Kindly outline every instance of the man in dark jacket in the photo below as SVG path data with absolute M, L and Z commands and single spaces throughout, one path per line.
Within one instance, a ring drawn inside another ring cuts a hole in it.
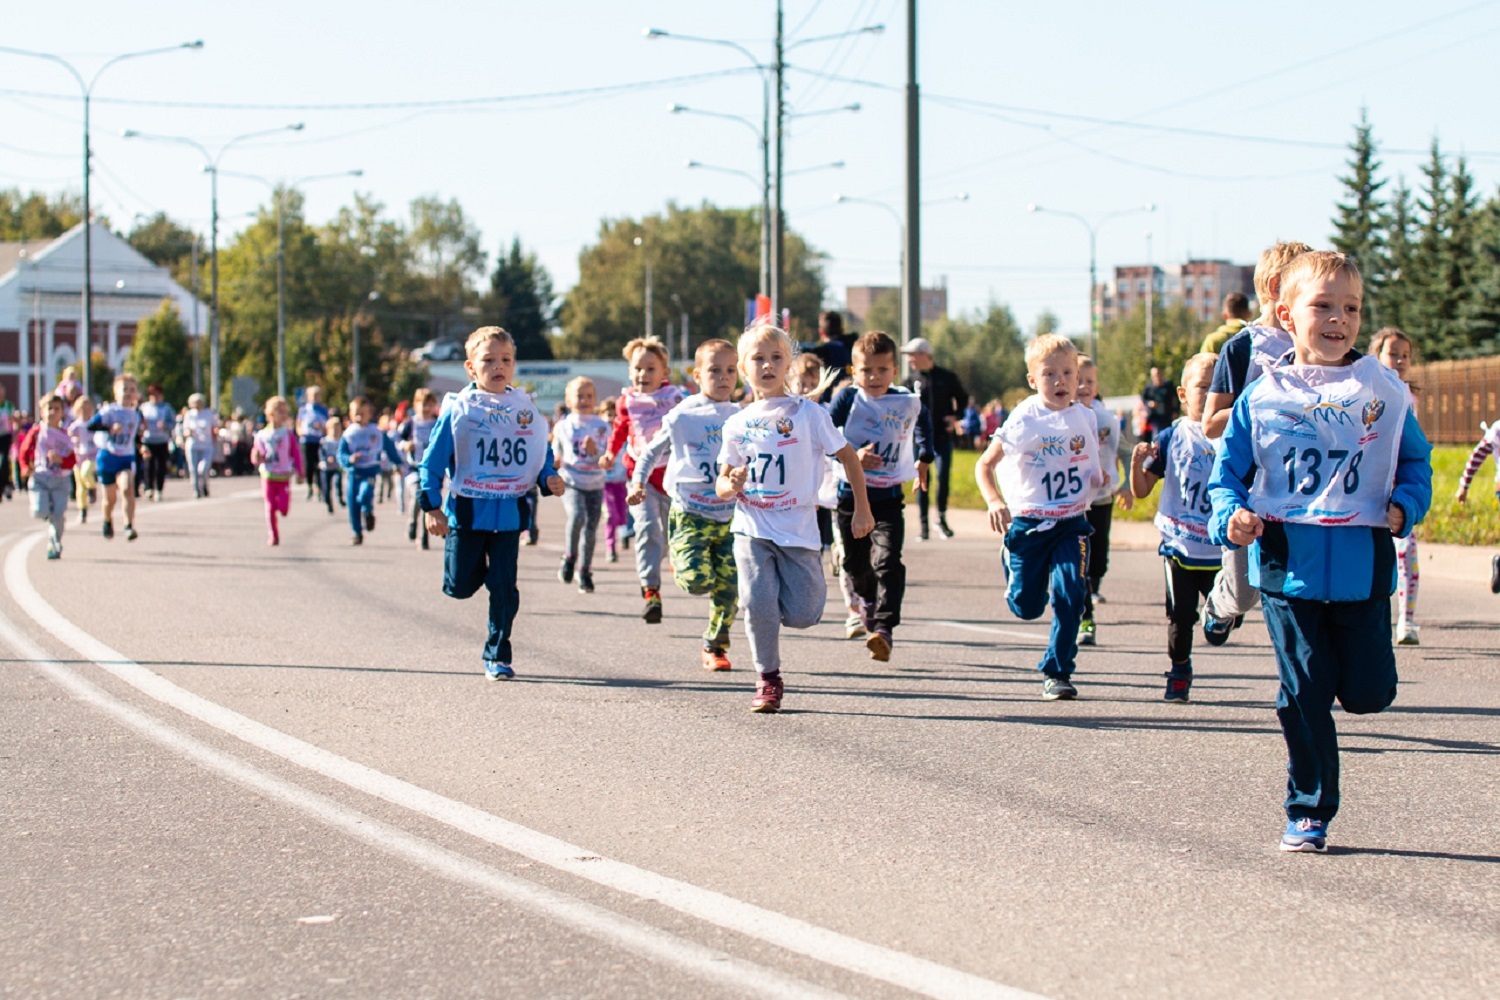
M 945 517 L 949 496 L 949 483 L 955 432 L 970 398 L 953 372 L 935 364 L 931 344 L 926 338 L 915 338 L 901 349 L 907 357 L 912 372 L 903 384 L 921 398 L 931 418 L 933 451 L 935 455 L 934 469 L 937 479 L 935 500 L 938 514 L 938 527 L 944 537 L 954 537 Z M 929 490 L 917 491 L 921 541 L 929 538 Z

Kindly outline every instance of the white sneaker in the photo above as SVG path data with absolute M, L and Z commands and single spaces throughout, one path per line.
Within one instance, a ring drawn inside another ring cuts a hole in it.
M 1403 622 L 1397 622 L 1395 644 L 1403 646 L 1420 646 L 1420 641 L 1418 635 L 1419 627 L 1413 623 Z
M 867 634 L 862 618 L 859 614 L 850 614 L 846 620 L 846 639 L 855 639 L 863 637 Z

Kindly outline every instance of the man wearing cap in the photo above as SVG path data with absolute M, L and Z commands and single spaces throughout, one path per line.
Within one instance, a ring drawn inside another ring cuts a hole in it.
M 931 417 L 932 427 L 932 445 L 935 457 L 937 524 L 944 537 L 950 538 L 954 535 L 945 518 L 949 495 L 949 482 L 955 433 L 969 398 L 953 371 L 934 364 L 932 344 L 926 339 L 918 337 L 908 342 L 901 350 L 908 360 L 911 372 L 904 385 L 921 399 Z M 920 524 L 920 540 L 929 539 L 929 490 L 919 490 L 917 495 Z

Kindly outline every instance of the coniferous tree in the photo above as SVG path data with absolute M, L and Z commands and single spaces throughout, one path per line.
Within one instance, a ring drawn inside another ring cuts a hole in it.
M 1477 206 L 1473 177 L 1469 172 L 1465 158 L 1461 156 L 1451 176 L 1447 224 L 1448 237 L 1440 271 L 1446 283 L 1445 307 L 1452 319 L 1446 331 L 1446 354 L 1451 357 L 1469 353 L 1473 345 L 1467 324 L 1462 317 L 1467 312 L 1474 295 L 1473 288 L 1477 270 L 1476 242 Z
M 1365 278 L 1365 324 L 1374 330 L 1381 321 L 1380 300 L 1387 272 L 1387 243 L 1383 223 L 1385 210 L 1378 194 L 1387 181 L 1377 177 L 1381 164 L 1376 158 L 1376 147 L 1367 110 L 1362 108 L 1359 124 L 1355 128 L 1355 136 L 1350 145 L 1349 174 L 1339 179 L 1345 190 L 1346 199 L 1337 203 L 1338 214 L 1333 220 L 1335 232 L 1332 242 L 1336 250 L 1355 257 Z
M 1411 194 L 1403 178 L 1397 177 L 1395 191 L 1389 200 L 1385 220 L 1385 231 L 1387 272 L 1380 302 L 1380 323 L 1412 331 L 1419 315 L 1416 303 L 1417 248 Z
M 514 338 L 518 360 L 550 360 L 553 356 L 548 334 L 555 315 L 551 278 L 534 253 L 528 254 L 522 251 L 520 240 L 515 238 L 508 251 L 500 254 L 491 279 L 490 293 L 482 304 L 483 314 L 508 331 Z
M 1492 196 L 1474 215 L 1474 255 L 1466 300 L 1461 311 L 1461 320 L 1468 343 L 1473 351 L 1480 354 L 1500 354 L 1500 196 Z
M 1430 356 L 1447 357 L 1452 348 L 1453 326 L 1457 311 L 1451 298 L 1448 247 L 1450 214 L 1450 177 L 1436 138 L 1431 142 L 1429 159 L 1422 169 L 1424 184 L 1416 202 L 1421 215 L 1415 254 L 1412 263 L 1412 303 L 1415 315 L 1409 320 L 1416 329 L 1407 331 L 1417 336 Z

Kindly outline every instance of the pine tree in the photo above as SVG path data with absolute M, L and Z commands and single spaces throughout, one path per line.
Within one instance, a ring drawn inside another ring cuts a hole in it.
M 1500 196 L 1492 196 L 1474 215 L 1474 257 L 1467 285 L 1467 294 L 1460 318 L 1470 349 L 1479 354 L 1500 354 Z
M 1422 215 L 1412 267 L 1412 304 L 1416 315 L 1409 320 L 1415 329 L 1409 331 L 1417 337 L 1428 357 L 1448 357 L 1453 349 L 1454 327 L 1457 311 L 1452 295 L 1450 266 L 1452 258 L 1448 248 L 1450 215 L 1450 177 L 1435 137 L 1431 143 L 1429 160 L 1423 168 L 1424 186 L 1417 199 L 1417 206 Z
M 512 242 L 508 252 L 500 255 L 491 279 L 490 294 L 482 307 L 485 313 L 513 336 L 518 360 L 549 360 L 554 357 L 547 332 L 554 319 L 553 295 L 550 276 L 534 254 L 524 254 L 517 237 Z
M 1412 331 L 1417 320 L 1418 309 L 1415 302 L 1416 276 L 1416 247 L 1411 193 L 1403 178 L 1398 177 L 1384 217 L 1387 268 L 1379 304 L 1381 324 Z
M 1387 181 L 1376 178 L 1382 164 L 1376 159 L 1376 148 L 1367 109 L 1362 108 L 1354 139 L 1350 144 L 1349 175 L 1339 178 L 1346 192 L 1346 200 L 1337 203 L 1338 215 L 1332 220 L 1336 230 L 1332 243 L 1337 250 L 1355 258 L 1365 278 L 1365 324 L 1373 330 L 1381 320 L 1380 300 L 1388 268 L 1386 236 L 1382 227 L 1384 208 L 1378 194 Z
M 1448 356 L 1456 356 L 1469 353 L 1474 343 L 1464 317 L 1474 297 L 1473 285 L 1478 271 L 1476 233 L 1478 207 L 1473 178 L 1468 169 L 1466 159 L 1461 156 L 1451 177 L 1447 224 L 1448 236 L 1441 272 L 1446 281 L 1447 298 L 1445 304 L 1452 314 L 1452 320 L 1447 332 Z

